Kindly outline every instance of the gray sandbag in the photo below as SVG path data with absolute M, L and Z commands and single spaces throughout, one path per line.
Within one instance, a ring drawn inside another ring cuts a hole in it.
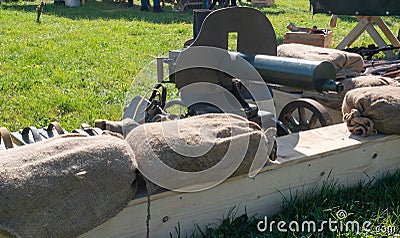
M 196 191 L 204 189 L 203 185 L 215 182 L 221 182 L 228 177 L 248 173 L 255 175 L 266 163 L 274 142 L 274 128 L 270 129 L 265 133 L 258 125 L 242 117 L 232 114 L 220 114 L 206 114 L 185 119 L 145 124 L 138 126 L 129 133 L 126 139 L 134 152 L 140 173 L 149 181 L 167 189 L 182 191 Z M 148 190 L 157 190 L 158 186 L 148 186 Z
M 283 44 L 278 46 L 277 51 L 277 55 L 282 57 L 286 57 L 302 59 L 324 61 L 328 61 L 332 63 L 336 71 L 336 78 L 341 79 L 355 76 L 362 72 L 364 66 L 364 62 L 361 56 L 357 54 L 334 49 L 318 47 L 314 46 L 299 44 Z
M 391 86 L 395 87 L 399 86 L 399 85 L 398 81 L 389 77 L 384 77 L 376 75 L 363 75 L 365 76 L 360 76 L 349 78 L 347 78 L 341 81 L 343 85 L 344 89 L 341 93 L 343 96 L 349 91 L 356 88 L 368 87 L 387 86 Z
M 132 199 L 136 191 L 135 182 L 136 165 L 129 149 L 124 140 L 111 136 L 102 135 L 93 137 L 74 135 L 65 135 L 45 141 L 0 152 L 0 233 L 7 233 L 17 237 L 75 237 L 97 226 L 115 215 L 125 207 L 128 201 Z
M 394 79 L 387 77 L 378 76 L 374 75 L 363 75 L 365 76 L 360 76 L 348 78 L 341 80 L 344 88 L 340 94 L 334 93 L 326 93 L 308 92 L 304 92 L 301 97 L 310 98 L 316 100 L 323 105 L 332 109 L 341 111 L 342 106 L 344 97 L 347 92 L 354 89 L 358 88 L 367 87 L 390 86 L 394 87 L 399 86 L 398 82 Z
M 381 87 L 372 87 L 360 88 L 349 91 L 345 96 L 342 108 L 344 123 L 345 121 L 350 132 L 356 135 L 367 136 L 373 135 L 377 133 L 394 134 L 400 134 L 400 87 L 383 86 Z

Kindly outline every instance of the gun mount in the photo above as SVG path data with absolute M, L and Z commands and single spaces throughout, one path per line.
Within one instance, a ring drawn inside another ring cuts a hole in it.
M 238 53 L 233 58 L 239 56 L 243 58 L 248 62 L 257 70 L 266 83 L 271 84 L 284 85 L 298 89 L 318 91 L 316 92 L 331 91 L 340 92 L 343 88 L 341 84 L 335 81 L 336 74 L 333 66 L 330 62 L 314 61 L 299 59 L 279 57 L 276 56 L 276 37 L 272 27 L 268 19 L 257 10 L 250 8 L 230 8 L 215 11 L 211 14 L 203 11 L 195 13 L 194 24 L 196 27 L 194 34 L 196 38 L 189 47 L 204 46 L 220 48 L 227 50 L 228 46 L 228 36 L 230 32 L 237 32 L 237 47 Z M 193 70 L 197 72 L 191 74 L 187 72 L 174 72 L 173 68 L 170 68 L 171 80 L 175 82 L 178 88 L 193 82 L 205 81 L 215 83 L 222 81 L 215 78 L 221 76 L 205 69 L 185 69 L 185 71 Z M 254 31 L 252 27 L 248 27 L 248 25 L 254 26 L 261 31 Z M 174 54 L 186 53 L 184 49 L 182 52 L 174 51 Z M 199 25 L 202 25 L 199 33 L 196 33 Z M 204 20 L 203 25 L 196 21 Z M 201 79 L 195 76 L 201 74 Z M 204 14 L 209 14 L 205 19 Z M 198 13 L 203 17 L 197 17 Z M 229 52 L 234 55 L 234 52 Z
M 276 56 L 277 52 L 276 35 L 268 18 L 256 9 L 243 7 L 221 9 L 212 12 L 203 10 L 194 13 L 193 35 L 196 39 L 188 41 L 192 43 L 184 49 L 170 51 L 168 58 L 159 59 L 157 67 L 159 82 L 165 82 L 162 67 L 162 62 L 168 62 L 169 76 L 167 82 L 173 82 L 181 93 L 181 99 L 166 104 L 167 109 L 170 105 L 178 103 L 188 108 L 189 115 L 193 115 L 210 112 L 230 112 L 237 113 L 244 112 L 248 119 L 258 122 L 274 121 L 275 116 L 271 87 L 284 86 L 297 90 L 303 90 L 321 93 L 325 91 L 340 93 L 343 88 L 340 82 L 335 81 L 336 73 L 332 63 L 325 61 L 317 61 L 280 57 Z M 299 128 L 314 128 L 318 123 L 314 120 L 319 120 L 319 126 L 332 125 L 332 120 L 324 107 L 317 102 L 304 101 L 300 103 L 292 102 L 288 99 L 286 103 L 297 107 L 301 106 L 306 109 L 312 112 L 308 121 L 305 114 L 299 115 L 301 120 L 297 120 L 302 126 L 289 125 L 293 118 L 286 120 L 285 124 L 291 131 L 295 131 Z M 237 36 L 237 52 L 228 51 L 228 38 L 230 32 L 235 32 Z M 235 97 L 229 101 L 226 96 L 217 97 L 218 88 L 210 88 L 209 84 L 218 86 L 228 91 Z M 208 103 L 211 98 L 216 98 L 211 104 L 215 102 L 228 101 L 221 106 L 214 107 Z M 198 83 L 207 83 L 207 89 L 201 89 Z M 286 127 L 281 130 L 288 131 Z M 266 124 L 271 127 L 271 122 Z

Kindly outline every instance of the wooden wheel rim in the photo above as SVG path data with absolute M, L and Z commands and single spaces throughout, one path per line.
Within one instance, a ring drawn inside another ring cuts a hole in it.
M 322 127 L 334 124 L 328 111 L 321 104 L 316 101 L 312 99 L 306 98 L 301 98 L 293 101 L 287 104 L 282 110 L 279 116 L 279 120 L 292 132 L 297 132 L 317 128 L 318 121 Z M 311 117 L 307 117 L 306 113 L 306 109 L 312 112 Z M 293 115 L 297 111 L 299 118 L 298 122 Z

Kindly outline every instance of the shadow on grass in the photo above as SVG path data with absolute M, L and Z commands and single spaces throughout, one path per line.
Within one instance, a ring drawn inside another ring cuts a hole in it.
M 172 5 L 165 5 L 163 13 L 153 13 L 151 6 L 149 12 L 144 12 L 140 11 L 140 6 L 136 5 L 133 7 L 128 7 L 123 4 L 115 4 L 110 1 L 108 2 L 90 1 L 86 1 L 86 4 L 78 7 L 70 7 L 62 5 L 54 5 L 53 2 L 48 2 L 44 8 L 43 14 L 48 15 L 52 15 L 67 18 L 74 20 L 83 19 L 92 20 L 103 19 L 107 20 L 107 19 L 140 20 L 159 24 L 184 23 L 192 23 L 193 16 L 191 11 L 186 13 L 182 12 L 177 12 L 174 10 Z M 16 3 L 12 3 L 0 4 L 0 9 L 23 12 L 35 12 L 35 10 L 37 3 L 29 2 L 24 4 Z
M 358 23 L 358 21 L 355 16 L 351 16 L 339 15 L 338 18 L 342 21 L 352 23 Z M 385 22 L 389 27 L 393 27 L 395 25 L 390 22 L 399 22 L 400 20 L 400 16 L 391 16 L 389 17 L 393 20 L 391 21 L 385 21 Z
M 245 7 L 249 7 L 254 8 L 258 10 L 268 17 L 268 16 L 273 15 L 278 15 L 287 13 L 287 11 L 281 7 L 278 7 L 276 4 L 268 6 L 261 6 L 253 5 L 250 1 L 246 1 L 242 0 L 242 1 L 240 4 L 240 6 Z

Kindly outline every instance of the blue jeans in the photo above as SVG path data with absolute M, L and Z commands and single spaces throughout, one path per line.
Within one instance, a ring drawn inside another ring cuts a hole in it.
M 141 0 L 141 6 L 144 7 L 148 6 L 147 1 L 148 0 Z M 160 6 L 160 0 L 153 0 L 153 5 L 156 6 Z

